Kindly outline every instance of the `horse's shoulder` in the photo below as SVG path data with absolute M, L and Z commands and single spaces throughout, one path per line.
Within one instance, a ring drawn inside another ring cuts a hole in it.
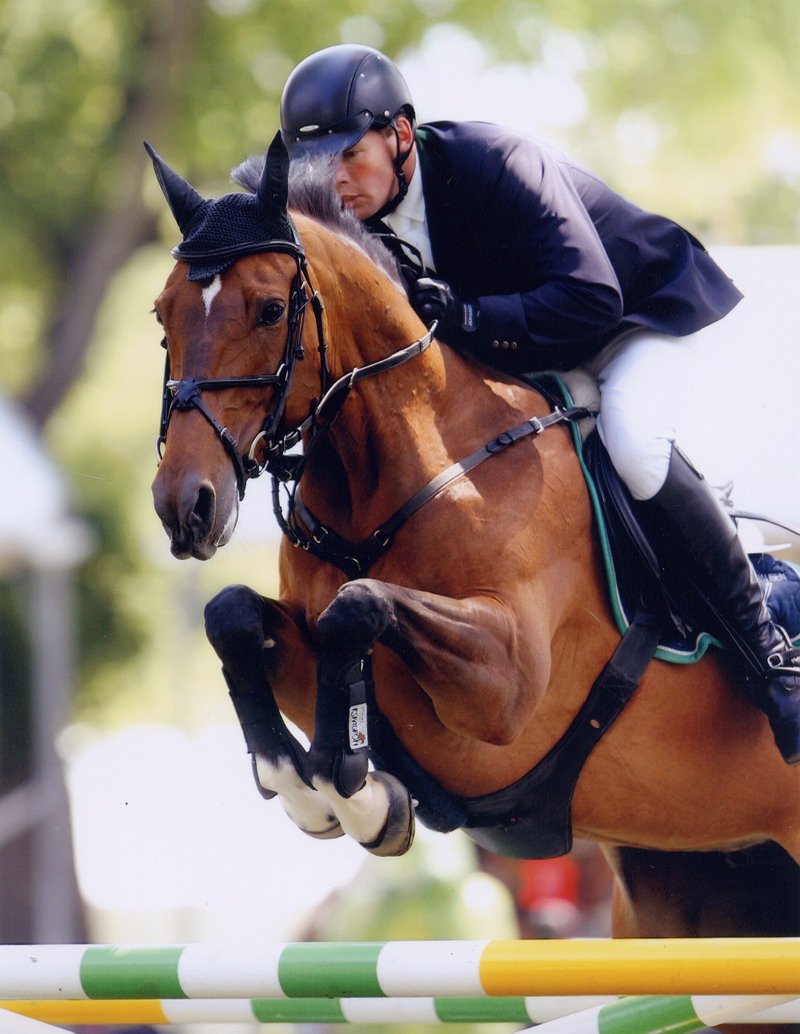
M 542 417 L 553 410 L 553 402 L 544 393 L 531 385 L 511 375 L 507 375 L 499 371 L 489 371 L 484 374 L 483 381 L 489 389 L 508 409 L 509 419 L 521 422 L 532 417 Z

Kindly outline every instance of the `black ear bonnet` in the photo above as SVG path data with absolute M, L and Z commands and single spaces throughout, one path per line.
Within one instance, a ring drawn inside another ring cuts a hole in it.
M 216 199 L 205 199 L 186 181 L 170 168 L 148 143 L 144 144 L 152 160 L 157 178 L 179 228 L 183 234 L 183 242 L 171 251 L 176 259 L 189 264 L 188 280 L 209 280 L 226 269 L 242 256 L 267 251 L 287 251 L 297 255 L 303 253 L 298 236 L 287 210 L 289 158 L 281 136 L 278 132 L 270 145 L 256 193 L 228 193 Z

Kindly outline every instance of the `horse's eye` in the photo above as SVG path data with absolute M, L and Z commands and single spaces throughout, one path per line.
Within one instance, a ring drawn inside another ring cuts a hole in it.
M 160 314 L 157 309 L 153 309 L 153 314 L 154 314 L 158 324 L 163 327 L 163 323 L 162 318 Z M 167 349 L 167 341 L 166 334 L 161 338 L 160 344 L 162 348 Z
M 270 326 L 279 322 L 283 316 L 285 309 L 284 305 L 276 301 L 272 301 L 264 304 L 260 310 L 256 324 L 263 326 Z

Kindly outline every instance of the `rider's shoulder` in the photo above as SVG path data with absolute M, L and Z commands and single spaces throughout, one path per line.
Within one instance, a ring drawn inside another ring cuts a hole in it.
M 524 156 L 526 160 L 542 164 L 565 161 L 564 156 L 548 142 L 517 130 L 494 123 L 479 121 L 435 121 L 421 124 L 417 130 L 417 139 L 422 149 L 436 150 L 442 156 L 452 160 L 464 157 L 482 158 L 504 162 L 513 156 Z
M 525 184 L 540 179 L 548 165 L 566 165 L 566 158 L 545 141 L 499 124 L 477 121 L 438 121 L 425 123 L 418 127 L 417 138 L 423 157 L 423 167 L 437 166 L 457 181 L 463 176 L 471 180 L 488 178 L 499 181 L 512 169 Z

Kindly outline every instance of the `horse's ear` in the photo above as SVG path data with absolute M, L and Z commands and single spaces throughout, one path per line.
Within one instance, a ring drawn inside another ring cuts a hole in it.
M 188 182 L 170 168 L 148 143 L 143 143 L 153 163 L 155 173 L 165 197 L 181 232 L 185 234 L 191 221 L 192 217 L 205 200 Z
M 264 168 L 258 186 L 257 195 L 262 204 L 270 211 L 285 217 L 288 205 L 288 191 L 289 157 L 288 152 L 279 130 L 272 141 L 267 152 Z

